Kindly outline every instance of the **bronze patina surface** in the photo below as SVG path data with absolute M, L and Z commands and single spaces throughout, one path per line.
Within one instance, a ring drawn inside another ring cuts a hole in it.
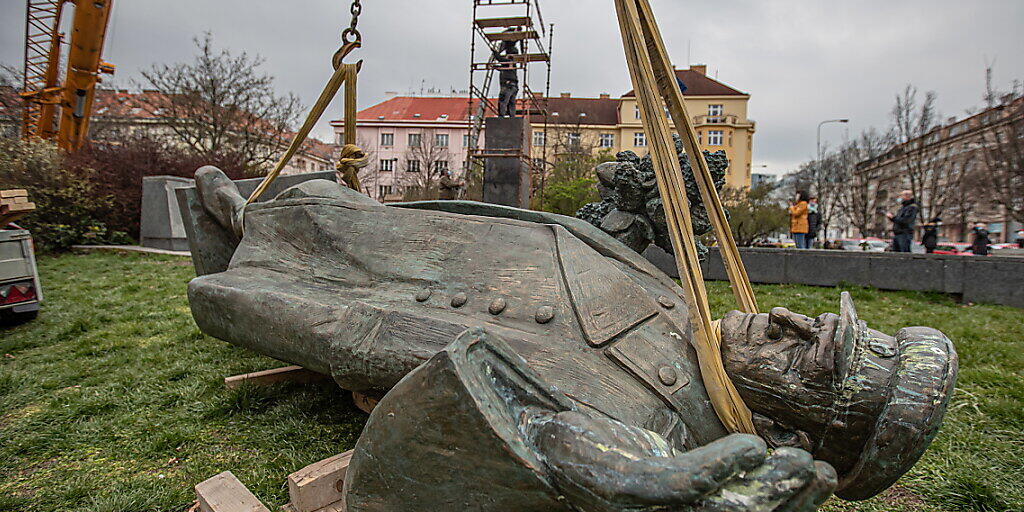
M 468 202 L 431 202 L 386 206 L 329 181 L 309 181 L 285 191 L 274 200 L 242 208 L 243 200 L 215 168 L 197 172 L 198 194 L 209 216 L 241 237 L 227 270 L 198 277 L 189 284 L 189 299 L 196 322 L 205 333 L 275 358 L 331 375 L 345 390 L 385 392 L 357 444 L 346 482 L 349 511 L 525 510 L 530 511 L 673 511 L 813 510 L 832 493 L 855 500 L 878 494 L 911 467 L 936 434 L 955 379 L 958 359 L 949 339 L 931 328 L 905 328 L 890 336 L 867 328 L 844 293 L 839 312 L 812 319 L 778 308 L 760 316 L 732 312 L 721 321 L 724 365 L 756 417 L 760 436 L 730 435 L 720 423 L 704 389 L 690 338 L 690 317 L 677 285 L 636 253 L 592 224 L 569 217 Z

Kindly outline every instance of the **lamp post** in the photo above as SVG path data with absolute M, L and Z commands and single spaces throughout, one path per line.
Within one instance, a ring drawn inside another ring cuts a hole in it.
M 850 119 L 833 119 L 831 120 L 826 120 L 819 123 L 817 129 L 817 159 L 820 164 L 822 158 L 821 149 L 821 129 L 824 124 L 831 123 L 848 123 Z

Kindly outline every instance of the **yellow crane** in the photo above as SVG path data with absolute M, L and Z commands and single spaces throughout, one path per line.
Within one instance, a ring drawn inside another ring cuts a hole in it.
M 23 123 L 23 138 L 36 137 L 55 141 L 61 149 L 72 150 L 79 148 L 87 137 L 90 115 L 96 87 L 102 73 L 114 73 L 114 66 L 101 60 L 101 55 L 111 11 L 113 0 L 27 0 L 25 56 L 22 97 L 26 102 Z M 65 36 L 59 29 L 66 4 L 73 6 L 72 30 L 63 81 L 60 80 L 61 45 Z

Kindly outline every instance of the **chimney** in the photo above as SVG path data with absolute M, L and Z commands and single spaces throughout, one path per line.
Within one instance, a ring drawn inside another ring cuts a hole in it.
M 571 92 L 562 92 L 560 96 L 562 98 L 571 98 Z
M 690 66 L 690 70 L 701 74 L 702 75 L 706 75 L 707 68 L 707 64 L 696 64 Z
M 538 92 L 534 91 L 533 94 L 534 99 L 543 99 L 544 94 L 542 92 Z
M 610 99 L 610 94 L 608 93 L 602 93 L 599 95 L 600 99 Z
M 399 93 L 395 91 L 386 91 L 384 95 L 385 99 L 385 100 L 389 100 L 399 96 Z

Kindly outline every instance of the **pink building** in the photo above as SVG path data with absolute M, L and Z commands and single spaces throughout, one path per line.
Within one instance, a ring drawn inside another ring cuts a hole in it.
M 467 157 L 470 126 L 469 99 L 464 97 L 417 97 L 397 96 L 358 112 L 357 143 L 370 155 L 371 163 L 360 175 L 363 186 L 372 197 L 382 201 L 402 200 L 404 190 L 412 188 L 427 188 L 435 184 L 445 172 L 451 171 L 461 176 Z M 336 120 L 331 123 L 335 131 L 335 142 L 342 143 L 344 135 L 344 121 Z

